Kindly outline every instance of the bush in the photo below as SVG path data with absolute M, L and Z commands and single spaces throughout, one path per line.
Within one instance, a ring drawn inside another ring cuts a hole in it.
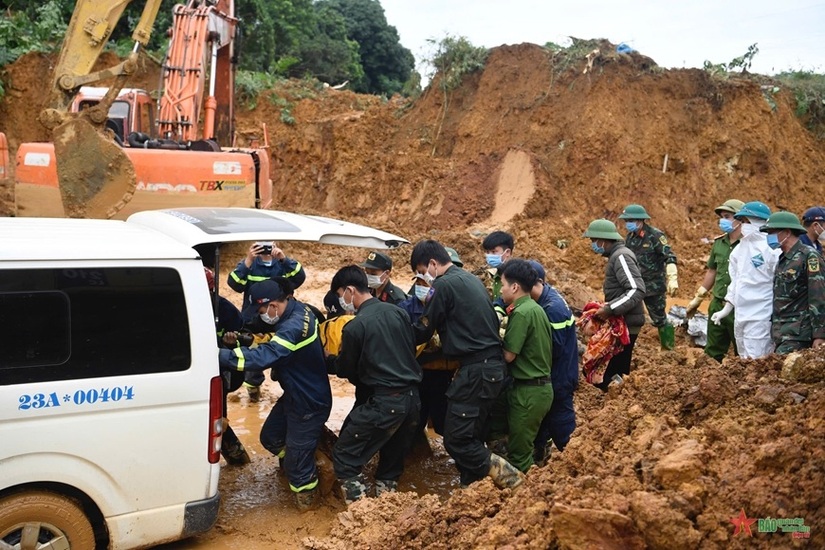
M 825 75 L 812 72 L 799 70 L 780 73 L 774 77 L 793 93 L 796 103 L 796 114 L 809 130 L 813 132 L 818 139 L 825 139 Z
M 276 77 L 266 73 L 240 70 L 236 72 L 235 83 L 235 94 L 237 103 L 243 103 L 249 110 L 254 109 L 257 105 L 258 96 L 263 92 L 272 89 L 279 79 Z

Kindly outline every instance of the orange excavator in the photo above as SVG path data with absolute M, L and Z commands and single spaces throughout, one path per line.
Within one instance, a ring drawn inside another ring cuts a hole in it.
M 170 43 L 163 67 L 163 89 L 157 114 L 152 98 L 143 90 L 123 87 L 137 68 L 140 49 L 148 43 L 161 0 L 147 0 L 133 35 L 134 47 L 127 59 L 113 67 L 95 72 L 91 70 L 130 0 L 79 0 L 76 5 L 55 71 L 48 106 L 40 115 L 40 120 L 52 133 L 53 143 L 24 143 L 18 147 L 14 178 L 17 216 L 124 218 L 138 210 L 187 206 L 237 206 L 266 208 L 271 204 L 272 187 L 265 129 L 262 147 L 242 148 L 232 146 L 234 135 L 234 113 L 235 33 L 238 22 L 234 15 L 234 0 L 192 0 L 174 7 Z M 95 88 L 88 85 L 113 77 L 115 82 L 107 88 Z

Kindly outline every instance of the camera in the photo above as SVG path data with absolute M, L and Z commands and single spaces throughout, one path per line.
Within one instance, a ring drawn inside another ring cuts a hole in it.
M 269 243 L 256 243 L 257 246 L 261 249 L 258 253 L 258 255 L 270 255 L 272 252 L 272 245 Z

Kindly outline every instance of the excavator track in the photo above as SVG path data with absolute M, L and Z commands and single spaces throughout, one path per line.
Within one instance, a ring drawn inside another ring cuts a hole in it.
M 84 117 L 71 117 L 54 128 L 54 147 L 61 198 L 66 216 L 78 218 L 111 218 L 131 200 L 136 190 L 136 175 L 132 163 L 120 146 L 102 134 Z

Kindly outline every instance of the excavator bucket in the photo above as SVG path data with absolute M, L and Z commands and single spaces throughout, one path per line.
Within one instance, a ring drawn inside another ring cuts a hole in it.
M 111 218 L 129 202 L 135 193 L 136 177 L 133 165 L 120 146 L 100 132 L 84 117 L 70 117 L 54 129 L 54 147 L 59 185 L 65 216 L 80 218 Z

